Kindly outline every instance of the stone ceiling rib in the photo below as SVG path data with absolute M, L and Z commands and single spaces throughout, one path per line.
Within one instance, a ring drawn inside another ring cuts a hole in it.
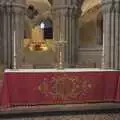
M 97 6 L 101 4 L 101 0 L 86 0 L 83 2 L 82 9 L 82 14 L 84 14 L 88 11 L 90 10 L 88 9 L 95 8 L 93 7 Z

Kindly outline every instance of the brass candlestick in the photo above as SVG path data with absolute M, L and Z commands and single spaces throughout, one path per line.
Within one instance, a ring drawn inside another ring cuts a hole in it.
M 13 38 L 14 36 L 13 43 L 13 49 L 14 47 L 13 52 L 13 57 L 14 55 L 13 62 L 13 69 L 16 69 L 16 31 L 14 31 L 14 35 Z
M 64 47 L 66 43 L 66 40 L 65 42 L 62 35 L 60 35 L 60 40 L 58 41 L 56 41 L 57 51 L 58 49 L 58 55 L 57 60 L 58 58 L 57 65 L 57 69 L 64 69 L 65 64 L 64 59 Z

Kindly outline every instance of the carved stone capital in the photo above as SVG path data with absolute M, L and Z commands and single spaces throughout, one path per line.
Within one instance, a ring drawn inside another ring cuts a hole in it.
M 54 14 L 53 14 L 54 16 L 56 11 L 58 13 L 59 10 L 60 12 L 59 13 L 64 16 L 71 17 L 75 17 L 80 15 L 81 14 L 81 10 L 82 2 L 84 0 L 71 0 L 71 3 L 70 0 L 66 0 L 68 1 L 66 3 L 64 0 L 62 0 L 62 2 L 59 3 L 59 4 L 54 1 L 53 3 L 53 7 L 52 10 Z M 63 4 L 63 1 L 65 2 L 65 4 Z
M 102 0 L 102 6 L 101 6 L 103 14 L 105 13 L 114 12 L 112 11 L 120 13 L 120 2 L 119 4 L 120 1 L 118 0 Z
M 56 8 L 52 10 L 52 15 L 57 17 L 60 16 L 74 17 L 80 16 L 78 15 L 81 13 L 81 9 L 80 12 L 77 7 L 73 6 L 68 6 L 70 7 L 64 7 L 66 8 L 62 7 L 58 9 Z
M 20 15 L 24 15 L 25 11 L 24 8 L 13 6 L 12 11 L 13 14 Z
M 6 8 L 7 6 L 7 9 L 12 10 L 7 12 L 12 12 L 12 14 L 23 15 L 25 12 L 25 7 L 26 9 L 25 5 L 20 3 L 21 4 L 15 3 L 14 2 L 12 3 L 7 4 Z

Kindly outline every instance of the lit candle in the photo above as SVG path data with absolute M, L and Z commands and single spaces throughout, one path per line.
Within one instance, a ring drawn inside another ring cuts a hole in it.
M 14 50 L 13 55 L 14 55 L 13 68 L 16 69 L 16 31 L 14 31 L 14 33 L 13 44 Z
M 60 64 L 62 64 L 62 52 L 60 50 Z

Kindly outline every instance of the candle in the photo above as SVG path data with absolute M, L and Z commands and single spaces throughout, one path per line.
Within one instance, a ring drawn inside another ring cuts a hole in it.
M 14 48 L 13 54 L 14 56 L 13 67 L 15 70 L 16 68 L 16 31 L 14 31 L 13 46 Z
M 60 64 L 62 64 L 62 52 L 60 50 Z

